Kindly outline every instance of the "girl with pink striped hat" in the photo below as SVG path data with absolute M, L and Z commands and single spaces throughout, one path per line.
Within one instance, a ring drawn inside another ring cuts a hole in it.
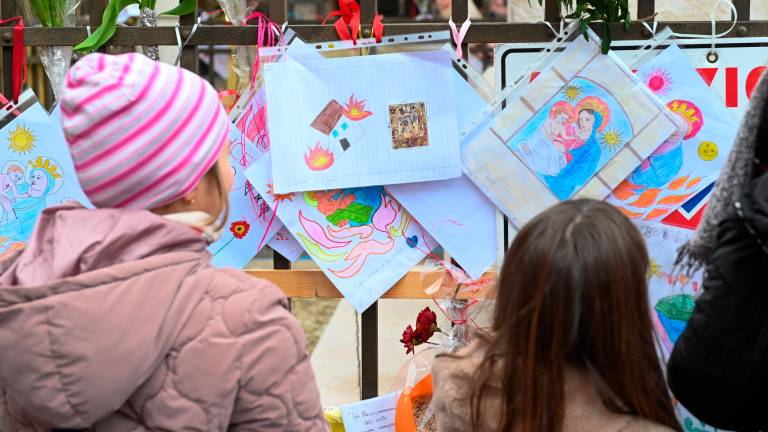
M 193 73 L 133 54 L 114 56 L 93 53 L 76 63 L 68 73 L 62 98 L 62 123 L 82 188 L 97 209 L 71 204 L 43 210 L 28 246 L 0 264 L 0 431 L 37 431 L 61 428 L 100 431 L 327 431 L 301 328 L 288 310 L 284 294 L 272 284 L 237 271 L 212 268 L 206 247 L 219 236 L 229 207 L 227 199 L 233 175 L 227 159 L 229 121 L 213 88 Z

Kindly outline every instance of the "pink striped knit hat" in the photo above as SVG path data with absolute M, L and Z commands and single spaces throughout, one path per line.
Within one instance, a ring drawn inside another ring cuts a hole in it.
M 68 72 L 61 104 L 62 124 L 82 188 L 95 206 L 105 208 L 151 209 L 171 203 L 192 191 L 204 175 L 217 161 L 227 138 L 230 123 L 216 92 L 206 81 L 189 71 L 153 61 L 140 54 L 109 55 L 94 53 L 82 58 Z

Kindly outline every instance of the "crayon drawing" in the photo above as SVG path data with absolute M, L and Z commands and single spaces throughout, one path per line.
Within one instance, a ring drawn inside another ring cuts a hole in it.
M 451 256 L 472 279 L 479 279 L 495 263 L 497 252 L 497 237 L 496 233 L 497 213 L 495 205 L 463 174 L 460 178 L 436 181 L 394 185 L 387 185 L 386 190 L 412 214 L 429 233 Z M 455 73 L 453 77 L 457 103 L 456 107 L 459 130 L 466 128 L 488 105 L 473 87 L 459 74 Z
M 275 193 L 271 178 L 269 153 L 246 170 L 246 175 L 272 208 L 275 213 L 321 269 L 356 309 L 361 312 L 367 308 L 402 277 L 409 270 L 428 255 L 436 245 L 432 239 L 400 204 L 392 198 L 380 186 L 291 193 Z
M 5 144 L 0 149 L 0 257 L 22 248 L 31 235 L 38 217 L 46 207 L 72 202 L 77 202 L 86 205 L 90 204 L 79 186 L 67 144 L 59 124 L 53 122 L 44 109 L 39 103 L 34 103 L 6 125 L 0 135 Z M 35 97 L 33 91 L 27 91 L 21 97 L 20 105 L 24 105 L 25 100 Z
M 289 60 L 265 65 L 264 70 L 269 112 L 267 118 L 273 150 L 272 159 L 275 191 L 281 193 L 352 188 L 448 179 L 460 176 L 461 168 L 457 123 L 452 78 L 453 71 L 449 51 L 435 50 L 365 56 L 317 58 L 316 53 L 301 61 Z
M 264 92 L 260 91 L 254 95 L 230 129 L 229 136 L 230 143 L 229 160 L 235 175 L 232 190 L 229 195 L 230 207 L 229 215 L 222 237 L 208 247 L 213 256 L 211 264 L 221 267 L 243 268 L 275 234 L 283 225 L 274 218 L 269 205 L 245 177 L 244 172 L 247 168 L 264 155 L 269 148 L 269 138 L 264 120 L 266 113 L 266 105 L 264 99 Z
M 553 97 L 513 139 L 506 143 L 550 189 L 560 201 L 568 199 L 602 168 L 605 164 L 623 145 L 626 138 L 634 135 L 624 109 L 606 89 L 586 78 L 575 78 Z
M 661 220 L 687 201 L 712 184 L 720 170 L 735 138 L 737 124 L 717 96 L 696 71 L 678 46 L 672 45 L 640 69 L 638 75 L 649 89 L 660 98 L 685 127 L 671 136 L 648 156 L 613 192 L 608 201 L 615 205 L 628 217 L 638 220 Z
M 598 37 L 591 32 L 589 41 L 577 38 L 544 69 L 535 81 L 519 89 L 509 97 L 506 105 L 468 134 L 462 143 L 462 153 L 465 173 L 509 219 L 514 227 L 519 228 L 539 213 L 560 201 L 575 198 L 603 199 L 645 159 L 681 126 L 674 117 L 613 53 L 601 55 Z
M 696 297 L 702 290 L 703 271 L 700 271 L 689 278 L 675 270 L 674 265 L 678 248 L 692 236 L 694 231 L 682 228 L 668 226 L 656 221 L 638 221 L 637 225 L 646 242 L 651 261 L 648 274 L 649 300 L 649 312 L 653 321 L 656 335 L 659 341 L 659 350 L 660 361 L 665 365 L 676 341 L 683 331 L 693 311 Z M 676 404 L 676 409 L 679 420 L 687 432 L 713 432 L 717 430 L 697 420 L 680 404 Z

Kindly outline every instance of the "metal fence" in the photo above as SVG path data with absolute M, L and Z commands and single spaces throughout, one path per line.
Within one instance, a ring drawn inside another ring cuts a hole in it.
M 244 45 L 254 44 L 258 30 L 253 26 L 235 26 L 212 25 L 199 27 L 189 40 L 181 55 L 181 66 L 199 73 L 199 49 L 210 50 L 212 46 Z M 553 37 L 550 29 L 539 23 L 510 23 L 494 21 L 474 22 L 464 40 L 465 43 L 547 42 Z M 320 272 L 302 271 L 276 272 L 290 269 L 290 262 L 277 254 L 273 262 L 274 274 L 254 271 L 255 275 L 268 277 L 279 284 L 290 297 L 336 297 L 338 293 Z M 375 303 L 361 315 L 361 398 L 375 397 L 378 392 L 378 309 Z M 108 46 L 134 47 L 141 45 L 177 45 L 175 29 L 171 27 L 144 28 L 140 27 L 118 27 Z M 26 46 L 61 45 L 76 45 L 87 36 L 86 26 L 65 28 L 27 28 L 24 33 Z M 750 21 L 750 0 L 733 0 L 739 19 L 733 37 L 753 37 L 768 36 L 768 21 Z M 449 30 L 446 22 L 388 22 L 385 16 L 385 36 L 423 32 Z M 7 95 L 13 93 L 11 72 L 13 35 L 10 27 L 0 28 L 0 47 L 2 51 L 3 93 Z M 398 298 L 425 298 L 423 278 L 414 271 L 402 279 L 385 297 Z M 315 42 L 338 39 L 333 25 L 289 23 L 298 35 L 308 42 Z M 635 21 L 627 32 L 620 23 L 613 25 L 612 32 L 614 39 L 620 40 L 649 38 L 652 34 L 640 23 Z M 659 23 L 672 27 L 677 33 L 711 33 L 711 23 L 706 21 Z M 368 37 L 377 8 L 377 0 L 361 0 L 361 21 L 364 36 Z M 92 29 L 99 25 L 107 0 L 89 0 L 85 5 Z M 287 18 L 287 0 L 267 0 L 268 15 L 276 22 L 283 23 Z M 452 0 L 452 15 L 455 22 L 463 22 L 468 14 L 468 0 Z M 3 19 L 21 14 L 17 0 L 0 0 L 0 12 Z M 656 9 L 655 0 L 638 0 L 637 17 L 652 17 Z M 545 0 L 545 19 L 550 22 L 560 21 L 560 11 L 555 0 Z M 194 13 L 180 18 L 181 36 L 185 39 L 189 37 L 196 18 Z M 717 31 L 726 30 L 730 23 L 722 22 L 717 24 Z M 593 28 L 600 35 L 600 25 Z

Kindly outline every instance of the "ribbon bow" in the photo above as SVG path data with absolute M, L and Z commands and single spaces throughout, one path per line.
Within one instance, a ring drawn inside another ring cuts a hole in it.
M 448 24 L 451 31 L 453 39 L 456 44 L 456 50 L 455 52 L 456 58 L 463 58 L 463 53 L 462 44 L 465 37 L 471 24 L 470 18 L 469 17 L 465 20 L 461 26 L 460 30 L 457 30 L 457 27 L 450 17 Z
M 339 9 L 328 14 L 323 23 L 324 25 L 330 17 L 341 17 L 333 24 L 341 40 L 351 40 L 356 46 L 360 28 L 360 5 L 354 0 L 339 0 Z M 377 43 L 381 42 L 383 34 L 383 15 L 378 14 L 374 18 L 372 27 L 372 31 Z
M 12 94 L 14 103 L 17 104 L 21 91 L 22 85 L 26 82 L 27 76 L 26 55 L 26 51 L 24 43 L 24 25 L 22 16 L 17 16 L 0 21 L 0 25 L 15 21 L 17 22 L 13 30 L 13 43 L 12 66 Z

